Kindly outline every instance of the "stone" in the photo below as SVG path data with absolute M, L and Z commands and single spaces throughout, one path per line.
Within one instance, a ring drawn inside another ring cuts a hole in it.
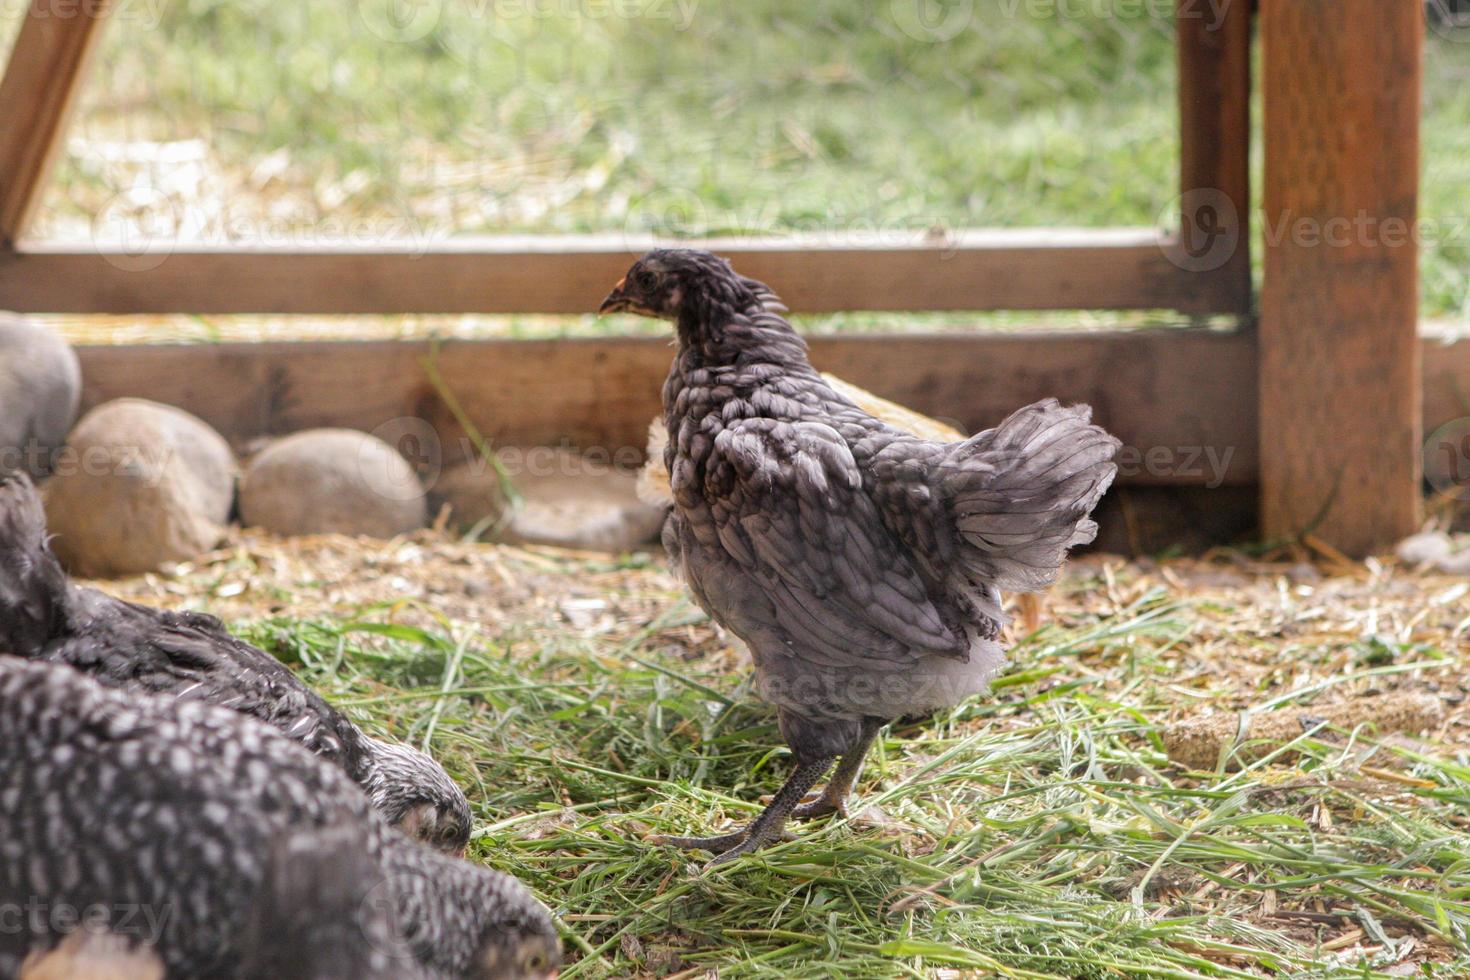
M 428 513 L 424 487 L 413 467 L 389 444 L 367 433 L 348 429 L 321 429 L 298 432 L 270 443 L 249 461 L 240 486 L 240 512 L 243 523 L 286 536 L 334 533 L 388 539 L 426 526 Z
M 206 423 L 180 409 L 141 399 L 125 398 L 101 404 L 82 418 L 54 458 L 53 476 L 42 488 L 48 523 L 57 557 L 77 575 L 96 577 L 118 576 L 158 570 L 168 563 L 188 561 L 218 545 L 232 511 L 237 473 L 235 458 L 225 440 Z
M 637 490 L 638 476 L 634 470 L 565 449 L 542 447 L 523 449 L 511 447 L 496 454 L 522 499 L 520 506 L 506 518 L 506 496 L 495 468 L 482 460 L 472 460 L 444 472 L 430 494 L 436 509 L 449 505 L 451 523 L 463 529 L 481 527 L 490 539 L 508 543 L 538 544 L 577 550 L 620 553 L 639 549 L 657 540 L 667 509 L 641 501 Z
M 49 473 L 53 455 L 62 445 L 77 416 L 81 390 L 81 371 L 74 351 L 58 334 L 36 321 L 10 313 L 0 312 L 0 471 L 23 470 L 38 479 Z

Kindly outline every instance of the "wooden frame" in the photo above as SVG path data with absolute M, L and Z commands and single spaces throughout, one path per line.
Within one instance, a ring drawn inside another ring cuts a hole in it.
M 79 0 L 67 6 L 51 0 L 33 0 L 0 83 L 0 248 L 14 248 L 39 200 L 65 131 L 65 126 L 109 6 L 105 0 Z
M 1187 488 L 1256 487 L 1261 475 L 1260 426 L 1254 411 L 1260 356 L 1253 338 L 1240 331 L 1160 330 L 1123 333 L 816 337 L 811 340 L 813 363 L 875 392 L 973 432 L 1019 405 L 1049 395 L 1093 403 L 1098 419 L 1129 445 L 1119 485 Z M 421 362 L 433 352 L 428 342 L 378 341 L 83 346 L 78 351 L 88 383 L 83 408 L 117 397 L 146 397 L 177 405 L 205 419 L 235 444 L 318 426 L 346 426 L 369 431 L 406 418 L 425 419 L 439 437 L 446 464 L 463 456 L 462 432 L 433 389 Z M 500 443 L 525 446 L 562 443 L 614 453 L 646 445 L 648 425 L 659 410 L 658 389 L 669 367 L 669 344 L 658 337 L 560 340 L 448 341 L 438 351 L 438 370 L 471 417 L 487 423 L 486 434 Z M 1426 392 L 1421 418 L 1426 431 L 1470 415 L 1470 341 L 1428 337 L 1420 341 Z M 977 386 L 973 364 L 986 364 L 986 384 Z
M 1419 124 L 1424 22 L 1419 0 L 1263 0 L 1261 23 L 1264 50 L 1267 250 L 1260 334 L 1260 414 L 1268 438 L 1262 447 L 1262 523 L 1266 535 L 1286 539 L 1309 529 L 1348 553 L 1363 553 L 1417 531 L 1421 518 L 1421 371 L 1418 329 L 1418 250 L 1414 241 L 1419 165 Z
M 1419 497 L 1418 441 L 1424 414 L 1413 273 L 1415 248 L 1316 249 L 1268 237 L 1260 333 L 1244 318 L 1238 330 L 1010 337 L 826 338 L 813 342 L 817 362 L 875 390 L 974 428 L 1029 398 L 1049 394 L 1089 401 L 1135 450 L 1232 450 L 1220 485 L 1246 491 L 1259 481 L 1265 533 L 1284 538 L 1308 530 L 1354 554 L 1381 546 L 1415 526 Z M 587 312 L 648 241 L 621 237 L 457 239 L 417 253 L 385 248 L 246 250 L 156 247 L 143 253 L 39 246 L 21 241 L 94 40 L 100 16 L 41 24 L 51 0 L 36 0 L 0 89 L 0 307 L 46 312 L 346 313 Z M 1251 43 L 1257 0 L 1179 0 L 1180 229 L 1166 232 L 1120 229 L 958 233 L 952 240 L 845 245 L 802 239 L 719 241 L 718 248 L 802 310 L 1157 309 L 1248 317 L 1252 309 L 1250 158 Z M 1383 218 L 1412 219 L 1416 192 L 1419 0 L 1260 0 L 1265 51 L 1267 208 L 1327 222 L 1364 210 Z M 406 414 L 445 423 L 416 363 L 418 345 L 296 345 L 83 350 L 90 398 L 139 393 L 189 407 L 238 440 L 313 424 L 373 426 Z M 467 403 L 507 439 L 611 446 L 640 445 L 668 352 L 659 342 L 615 341 L 452 344 L 441 367 Z M 1435 352 L 1430 422 L 1441 412 L 1470 356 Z M 1141 460 L 1123 486 L 1198 491 L 1199 479 Z
M 0 253 L 0 305 L 21 311 L 143 313 L 586 312 L 649 242 L 606 236 L 451 241 L 416 253 L 390 247 L 367 249 L 176 249 L 164 242 L 142 256 L 101 247 L 81 250 L 37 247 L 27 243 Z M 795 308 L 808 312 L 985 309 L 1171 309 L 1190 314 L 1246 313 L 1250 305 L 1249 258 L 1244 246 L 1224 267 L 1194 262 L 1179 234 L 1147 228 L 1072 231 L 960 232 L 951 239 L 868 246 L 799 239 L 718 242 L 719 250 L 739 257 L 744 272 L 770 281 Z M 8 173 L 0 156 L 0 241 L 22 242 L 26 219 L 35 206 L 106 5 L 98 0 L 76 0 L 96 16 L 55 17 L 53 0 L 35 0 L 0 86 L 0 103 L 26 107 L 0 138 L 19 160 Z M 1198 0 L 1180 0 L 1182 184 L 1182 224 L 1186 231 L 1199 223 L 1199 204 L 1190 194 L 1204 188 L 1225 195 L 1243 218 L 1248 200 L 1248 140 L 1216 137 L 1221 119 L 1234 121 L 1249 103 L 1249 11 L 1243 2 L 1229 4 L 1222 25 L 1207 19 Z
M 550 236 L 542 238 L 457 239 L 416 255 L 386 248 L 273 250 L 218 249 L 127 253 L 100 249 L 84 252 L 38 246 L 22 252 L 0 253 L 0 296 L 7 307 L 36 312 L 353 314 L 360 313 L 584 313 L 592 311 L 633 260 L 656 242 L 617 236 Z M 940 242 L 829 248 L 812 239 L 721 240 L 707 244 L 735 260 L 742 272 L 770 283 L 792 308 L 803 312 L 927 310 L 1092 308 L 1099 309 L 1165 308 L 1203 314 L 1217 311 L 1225 296 L 1169 260 L 1154 233 L 1124 230 L 966 232 Z
M 1190 247 L 1189 253 L 1175 258 L 1183 266 L 1204 265 L 1211 273 L 1195 284 L 1216 292 L 1208 305 L 1238 313 L 1249 313 L 1252 303 L 1250 220 L 1251 66 L 1253 7 L 1251 0 L 1230 0 L 1217 8 L 1190 0 L 1181 0 L 1177 17 L 1181 171 L 1181 230 L 1174 236 L 1172 248 Z

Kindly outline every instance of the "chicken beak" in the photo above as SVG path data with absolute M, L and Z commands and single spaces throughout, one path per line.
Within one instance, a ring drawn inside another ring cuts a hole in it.
M 627 277 L 620 279 L 614 288 L 602 302 L 598 311 L 598 316 L 613 312 L 628 309 L 628 300 L 624 291 Z

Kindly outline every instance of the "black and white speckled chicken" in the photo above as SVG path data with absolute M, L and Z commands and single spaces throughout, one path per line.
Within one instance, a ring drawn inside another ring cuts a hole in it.
M 219 704 L 271 724 L 319 755 L 340 765 L 364 790 L 389 823 L 446 852 L 461 853 L 468 841 L 472 820 L 467 799 L 439 764 L 418 749 L 369 737 L 272 656 L 232 636 L 218 619 L 201 613 L 167 611 L 127 602 L 70 582 L 48 546 L 43 508 L 33 485 L 23 473 L 0 478 L 0 649 L 27 658 L 67 664 L 109 685 Z
M 1097 528 L 1088 516 L 1112 480 L 1117 441 L 1093 424 L 1086 406 L 1062 408 L 1052 399 L 1022 408 L 988 431 L 956 443 L 927 441 L 885 424 L 833 389 L 809 363 L 806 344 L 780 314 L 785 309 L 770 289 L 707 252 L 681 249 L 652 251 L 637 262 L 602 304 L 602 312 L 625 311 L 674 320 L 679 348 L 663 394 L 673 506 L 663 541 L 700 605 L 751 648 L 758 692 L 777 707 L 781 732 L 795 755 L 796 770 L 766 810 L 746 828 L 720 837 L 671 839 L 668 843 L 715 851 L 717 863 L 780 839 L 786 820 L 841 812 L 870 745 L 886 721 L 950 706 L 983 689 L 1003 663 L 1001 591 L 1033 592 L 1053 584 L 1069 547 L 1092 540 Z M 819 798 L 798 804 L 840 757 L 838 768 Z
M 516 980 L 554 976 L 559 955 L 556 933 L 546 910 L 512 877 L 441 854 L 392 830 L 344 773 L 264 723 L 215 705 L 110 689 L 67 667 L 0 656 L 0 870 L 0 908 L 35 910 L 0 932 L 0 976 L 13 976 L 24 958 L 49 949 L 84 922 L 152 950 L 173 978 L 257 977 L 293 948 L 335 977 L 345 964 L 322 961 L 356 933 L 377 947 L 351 961 L 372 976 L 424 976 Z M 367 864 L 332 864 L 333 835 L 345 834 Z M 292 866 L 300 851 L 328 847 L 323 858 Z M 331 866 L 340 877 L 325 880 L 315 873 Z M 370 918 L 386 910 L 392 930 Z M 382 904 L 356 902 L 359 893 L 382 899 Z

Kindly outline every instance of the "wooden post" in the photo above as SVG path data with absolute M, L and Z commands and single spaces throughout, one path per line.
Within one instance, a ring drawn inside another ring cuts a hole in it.
M 1212 310 L 1249 314 L 1253 298 L 1249 232 L 1252 65 L 1251 54 L 1253 7 L 1251 0 L 1226 0 L 1222 3 L 1179 0 L 1176 14 L 1181 161 L 1181 229 L 1173 258 L 1187 270 L 1198 272 L 1197 289 L 1211 297 L 1202 305 Z
M 1421 511 L 1421 358 L 1417 335 L 1417 253 L 1413 225 L 1417 212 L 1423 17 L 1420 0 L 1261 0 L 1265 82 L 1265 274 L 1259 335 L 1262 515 L 1264 537 L 1278 539 L 1309 532 L 1350 555 L 1367 554 L 1417 530 Z
M 37 205 L 64 134 L 66 122 L 109 4 L 106 0 L 76 0 L 62 3 L 55 0 L 33 0 L 15 43 L 0 86 L 0 248 L 13 248 Z

